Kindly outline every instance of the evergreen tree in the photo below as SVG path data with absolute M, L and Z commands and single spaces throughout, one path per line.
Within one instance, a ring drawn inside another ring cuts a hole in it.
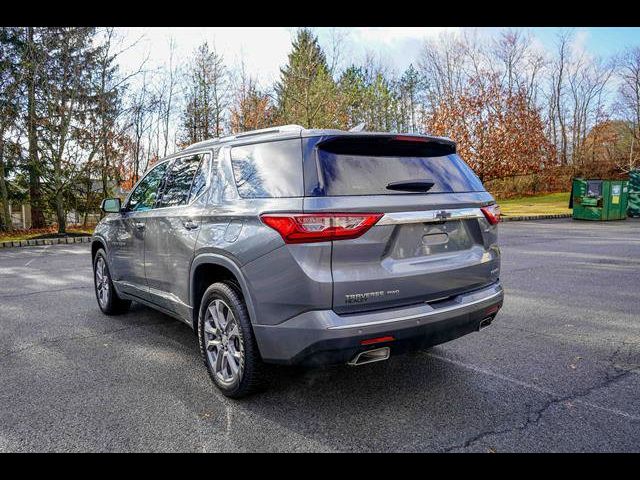
M 365 128 L 370 131 L 397 131 L 399 123 L 397 107 L 398 101 L 393 82 L 387 79 L 382 69 L 371 65 L 364 67 L 359 67 L 352 65 L 343 72 L 339 82 L 342 110 L 344 114 L 346 126 L 351 127 L 363 122 L 365 123 Z
M 48 202 L 54 208 L 60 233 L 66 233 L 66 223 L 67 201 L 76 189 L 83 162 L 86 158 L 82 143 L 84 133 L 90 120 L 97 98 L 92 90 L 92 74 L 97 65 L 99 50 L 93 43 L 96 29 L 88 27 L 47 28 L 42 34 L 42 45 L 47 53 L 42 63 L 42 81 L 37 91 L 38 115 L 41 120 L 38 135 L 40 173 L 44 181 L 43 186 Z
M 423 81 L 419 73 L 411 63 L 400 79 L 398 84 L 399 110 L 399 117 L 400 125 L 398 126 L 399 130 L 419 133 L 421 122 L 419 116 L 420 115 L 419 108 L 420 95 L 422 91 Z
M 292 49 L 288 56 L 288 62 L 286 66 L 280 69 L 281 76 L 279 82 L 275 85 L 278 118 L 281 123 L 296 123 L 308 128 L 330 128 L 339 126 L 339 99 L 336 84 L 330 73 L 325 56 L 316 38 L 310 30 L 302 28 L 297 33 L 292 45 Z
M 9 193 L 7 177 L 11 167 L 11 161 L 9 153 L 11 147 L 16 147 L 15 135 L 17 131 L 17 122 L 21 106 L 21 83 L 19 63 L 20 35 L 20 29 L 13 27 L 0 27 L 0 202 L 3 206 L 0 210 L 0 229 L 10 230 L 12 226 L 11 216 L 9 208 Z M 14 139 L 10 139 L 13 133 Z
M 366 87 L 366 81 L 362 67 L 351 65 L 342 73 L 338 85 L 341 98 L 341 107 L 344 118 L 344 128 L 351 128 L 366 120 L 365 117 Z

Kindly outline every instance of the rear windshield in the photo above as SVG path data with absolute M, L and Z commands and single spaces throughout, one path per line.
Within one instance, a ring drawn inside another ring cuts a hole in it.
M 393 190 L 386 188 L 390 183 L 417 181 L 428 181 L 434 184 L 426 193 L 454 193 L 484 191 L 481 181 L 456 153 L 452 145 L 422 142 L 391 141 L 387 139 L 377 142 L 367 139 L 366 143 L 347 140 L 320 144 L 317 151 L 317 158 L 319 170 L 319 188 L 314 191 L 319 196 L 368 195 L 392 195 L 414 193 L 409 191 Z

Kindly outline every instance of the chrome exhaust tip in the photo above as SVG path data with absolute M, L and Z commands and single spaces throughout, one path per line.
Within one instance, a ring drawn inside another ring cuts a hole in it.
M 386 360 L 390 357 L 390 347 L 383 347 L 375 349 L 364 351 L 357 354 L 352 360 L 348 362 L 348 365 L 355 366 Z
M 478 331 L 479 331 L 489 326 L 492 322 L 493 318 L 491 317 L 487 317 L 483 319 L 482 319 L 479 324 Z

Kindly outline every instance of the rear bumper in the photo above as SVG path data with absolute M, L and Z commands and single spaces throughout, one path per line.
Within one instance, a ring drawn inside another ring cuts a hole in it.
M 263 360 L 272 363 L 314 365 L 346 363 L 361 351 L 386 346 L 391 347 L 391 355 L 407 351 L 436 345 L 478 330 L 480 322 L 487 317 L 494 317 L 503 302 L 503 290 L 500 283 L 496 282 L 490 286 L 460 295 L 442 302 L 350 315 L 339 315 L 331 310 L 312 311 L 301 314 L 278 325 L 254 325 L 254 331 Z M 366 346 L 359 344 L 362 340 L 393 335 L 393 341 Z

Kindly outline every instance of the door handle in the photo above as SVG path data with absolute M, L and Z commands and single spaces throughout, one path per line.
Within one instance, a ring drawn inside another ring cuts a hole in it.
M 190 230 L 198 228 L 198 224 L 194 222 L 191 220 L 186 220 L 184 221 L 183 222 L 183 226 L 188 230 Z
M 135 222 L 134 224 L 137 229 L 139 230 L 143 230 L 145 228 L 145 224 L 142 222 Z

